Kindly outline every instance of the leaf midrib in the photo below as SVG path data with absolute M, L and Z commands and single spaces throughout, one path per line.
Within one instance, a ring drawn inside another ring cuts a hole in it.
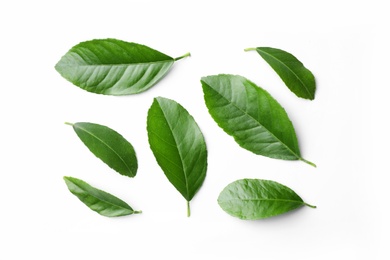
M 270 199 L 254 198 L 243 199 L 239 198 L 234 198 L 226 200 L 220 202 L 233 201 L 237 201 L 235 200 L 244 201 L 268 201 L 285 202 L 292 202 L 302 204 L 303 204 L 304 206 L 305 202 L 301 201 L 285 199 Z
M 178 146 L 178 142 L 176 139 L 176 137 L 172 129 L 173 129 L 170 123 L 167 119 L 165 112 L 161 107 L 161 106 L 157 99 L 157 103 L 158 103 L 161 110 L 164 116 L 164 118 L 168 125 L 171 132 L 176 145 L 175 146 L 176 150 L 177 150 L 180 157 L 180 161 L 182 166 L 182 168 L 184 175 L 185 183 L 187 192 L 187 196 L 189 199 L 190 195 L 189 189 L 188 185 L 188 182 L 187 173 L 185 168 L 183 164 L 183 157 L 180 150 Z
M 128 165 L 124 160 L 114 149 L 101 139 L 95 135 L 84 128 L 80 126 L 76 126 L 80 129 L 91 135 L 93 137 L 102 143 L 112 151 L 123 163 L 131 174 L 134 175 L 133 171 L 132 171 Z
M 235 107 L 240 111 L 246 115 L 251 118 L 256 122 L 262 127 L 271 135 L 280 143 L 285 147 L 288 148 L 286 149 L 292 153 L 290 154 L 292 154 L 297 157 L 297 160 L 301 160 L 302 159 L 301 156 L 299 156 L 294 152 L 283 142 L 278 138 L 270 131 L 257 120 L 252 116 L 245 111 L 243 110 L 224 96 L 205 82 L 203 81 L 206 85 L 216 93 L 223 98 L 229 103 L 233 105 Z
M 269 56 L 277 61 L 285 67 L 290 71 L 293 73 L 293 74 L 304 87 L 305 91 L 306 91 L 310 98 L 314 98 L 311 94 L 306 85 L 293 70 L 280 60 L 274 56 L 258 48 L 257 49 L 258 51 Z
M 170 62 L 174 63 L 175 62 L 174 58 L 172 58 L 170 59 L 157 61 L 141 62 L 128 63 L 110 64 L 83 64 L 83 65 L 76 63 L 78 67 L 82 67 L 91 66 L 91 67 L 96 66 L 124 66 L 137 65 L 146 64 L 163 63 Z M 86 62 L 80 55 L 79 57 L 85 62 Z M 70 63 L 66 63 L 70 65 L 68 66 L 73 65 Z M 77 52 L 76 54 L 78 55 Z
M 85 187 L 80 186 L 71 180 L 67 179 L 69 181 L 73 184 L 79 188 L 84 192 L 90 196 L 99 200 L 108 204 L 119 208 L 128 210 L 133 212 L 133 210 L 128 208 L 126 208 L 108 201 L 93 195 L 84 188 Z M 91 188 L 92 188 L 98 191 L 98 192 L 102 192 L 101 191 L 91 186 Z M 111 196 L 113 196 L 112 194 Z

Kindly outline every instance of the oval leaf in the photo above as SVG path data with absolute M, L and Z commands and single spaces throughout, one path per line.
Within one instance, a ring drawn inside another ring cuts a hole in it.
M 242 147 L 256 154 L 278 159 L 291 160 L 302 160 L 314 166 L 314 164 L 305 160 L 301 157 L 294 128 L 286 112 L 276 100 L 272 98 L 269 93 L 243 77 L 232 75 L 218 75 L 205 77 L 201 79 L 206 104 L 210 114 L 216 122 L 225 132 L 234 137 L 235 141 Z
M 304 202 L 294 191 L 287 187 L 274 181 L 255 179 L 242 179 L 234 182 L 225 187 L 219 196 L 218 203 L 223 210 L 232 216 L 247 220 L 253 220 L 266 218 L 282 214 L 300 207 L 304 205 L 314 208 L 316 207 Z
M 316 86 L 315 79 L 313 75 L 296 57 L 289 53 L 285 51 L 278 49 L 267 47 L 259 47 L 255 48 L 249 48 L 245 50 L 256 50 L 265 61 L 271 66 L 284 82 L 286 85 L 296 96 L 307 99 L 312 100 L 315 98 L 315 94 Z
M 80 122 L 74 124 L 66 123 L 72 125 L 74 130 L 83 143 L 84 143 L 93 154 L 99 158 L 110 167 L 121 174 L 130 177 L 135 177 L 137 171 L 138 165 L 135 151 L 132 145 L 121 135 L 112 129 L 102 125 L 84 122 Z
M 141 211 L 134 211 L 127 203 L 116 197 L 108 193 L 90 186 L 89 184 L 79 179 L 71 177 L 64 177 L 65 182 L 69 189 L 71 193 L 78 197 L 81 201 L 91 209 L 95 211 L 101 215 L 109 217 L 113 217 L 129 215 L 134 214 L 141 213 Z
M 158 97 L 154 101 L 148 112 L 147 123 L 147 129 L 150 146 L 158 163 L 168 179 L 171 183 L 182 195 L 187 201 L 188 217 L 190 214 L 189 203 L 201 186 L 206 176 L 207 162 L 207 153 L 206 144 L 202 133 L 192 116 L 181 105 L 174 101 L 166 98 Z
M 95 93 L 109 95 L 126 95 L 139 93 L 148 89 L 158 82 L 169 70 L 175 61 L 189 55 L 189 53 L 175 59 L 149 47 L 140 44 L 127 42 L 115 39 L 98 39 L 79 43 L 71 48 L 60 60 L 56 65 L 55 68 L 64 78 L 83 89 Z

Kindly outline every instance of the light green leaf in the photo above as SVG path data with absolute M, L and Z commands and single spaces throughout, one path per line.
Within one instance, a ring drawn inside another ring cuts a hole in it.
M 115 39 L 97 39 L 80 43 L 71 48 L 60 60 L 56 65 L 55 68 L 64 78 L 83 89 L 95 93 L 109 95 L 126 95 L 139 93 L 148 89 L 157 83 L 161 78 L 165 76 L 175 61 L 190 55 L 189 53 L 175 59 L 149 47 L 140 44 L 127 42 Z
M 267 47 L 259 47 L 255 48 L 249 48 L 245 51 L 256 50 L 265 61 L 271 66 L 284 82 L 286 85 L 296 96 L 307 99 L 312 100 L 315 98 L 315 94 L 316 86 L 315 79 L 313 75 L 296 57 L 289 53 L 283 50 Z
M 114 130 L 102 125 L 84 122 L 80 122 L 75 124 L 67 123 L 66 124 L 72 125 L 74 130 L 80 139 L 96 157 L 100 158 L 105 163 L 120 174 L 130 177 L 135 177 L 138 166 L 136 154 L 132 145 L 121 135 Z
M 283 107 L 264 90 L 242 76 L 228 75 L 204 76 L 201 80 L 206 104 L 210 114 L 216 122 L 225 132 L 234 137 L 235 141 L 242 147 L 256 154 L 278 159 L 289 160 L 301 160 L 314 166 L 314 164 L 302 158 L 300 152 L 294 128 Z
M 190 214 L 189 203 L 201 186 L 206 176 L 207 162 L 207 153 L 206 144 L 202 133 L 192 116 L 181 105 L 174 101 L 166 98 L 158 97 L 154 101 L 148 112 L 147 123 L 147 128 L 150 147 L 159 165 L 172 185 L 178 190 L 187 201 L 188 217 Z
M 255 179 L 242 179 L 234 182 L 225 187 L 219 196 L 218 203 L 223 210 L 232 216 L 247 220 L 253 220 L 266 218 L 282 214 L 292 210 L 296 209 L 305 205 L 314 208 L 316 207 L 304 202 L 294 191 L 287 187 L 274 181 Z
M 90 185 L 82 180 L 71 177 L 64 177 L 65 182 L 67 186 L 71 193 L 78 197 L 81 201 L 91 209 L 104 216 L 111 217 L 123 216 L 128 215 L 141 213 L 141 211 L 134 211 L 127 203 L 116 197 L 104 191 L 95 188 Z

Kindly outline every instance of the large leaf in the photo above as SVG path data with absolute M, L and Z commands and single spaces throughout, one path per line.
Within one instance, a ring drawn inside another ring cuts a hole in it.
M 243 219 L 252 220 L 266 218 L 282 214 L 305 205 L 314 208 L 316 207 L 306 203 L 291 189 L 283 185 L 273 181 L 256 179 L 242 179 L 234 182 L 225 187 L 219 196 L 218 201 L 221 208 L 230 215 Z
M 95 188 L 91 186 L 87 183 L 79 179 L 71 177 L 64 177 L 65 182 L 69 189 L 71 193 L 78 197 L 81 201 L 91 209 L 104 216 L 111 217 L 123 216 L 133 214 L 141 213 L 141 211 L 134 211 L 127 203 L 116 197 L 104 191 Z
M 132 145 L 121 135 L 112 129 L 102 125 L 84 122 L 80 122 L 74 124 L 66 123 L 72 125 L 74 130 L 83 143 L 87 146 L 90 151 L 104 162 L 110 167 L 121 174 L 130 177 L 134 177 L 137 171 L 138 165 L 135 151 Z
M 313 100 L 315 96 L 316 85 L 314 76 L 296 57 L 289 53 L 285 51 L 278 49 L 267 47 L 258 47 L 256 48 L 250 48 L 246 49 L 247 51 L 252 50 L 256 50 L 265 61 L 271 66 L 284 82 L 289 89 L 297 96 L 303 98 Z
M 182 195 L 187 201 L 188 217 L 190 214 L 190 210 L 189 203 L 201 186 L 206 176 L 207 162 L 207 151 L 205 141 L 201 131 L 192 116 L 181 105 L 174 101 L 166 98 L 158 97 L 154 101 L 148 112 L 147 123 L 147 129 L 150 146 L 158 163 L 168 179 L 171 183 Z
M 77 86 L 90 92 L 109 95 L 126 95 L 139 93 L 148 89 L 158 82 L 169 70 L 175 61 L 189 55 L 189 53 L 175 59 L 149 47 L 140 44 L 127 42 L 115 39 L 98 39 L 79 43 L 71 48 L 60 60 L 55 67 L 56 69 L 63 77 Z
M 267 92 L 250 81 L 241 76 L 229 75 L 218 75 L 214 76 L 203 77 L 201 81 L 203 88 L 205 101 L 211 115 L 216 122 L 225 132 L 234 137 L 237 143 L 242 147 L 257 154 L 277 159 L 292 160 L 302 160 L 314 166 L 312 163 L 305 160 L 301 157 L 294 128 L 286 112 L 276 100 Z

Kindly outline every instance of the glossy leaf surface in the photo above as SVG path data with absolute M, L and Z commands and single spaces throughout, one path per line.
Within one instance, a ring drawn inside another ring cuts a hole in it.
M 201 79 L 206 105 L 211 115 L 216 122 L 225 132 L 234 137 L 235 141 L 242 147 L 257 154 L 277 159 L 292 160 L 301 160 L 313 165 L 301 157 L 297 139 L 294 128 L 287 114 L 283 108 L 269 93 L 243 77 L 234 75 L 218 75 L 205 77 Z
M 150 147 L 159 165 L 172 185 L 178 190 L 187 201 L 188 211 L 189 216 L 189 203 L 201 186 L 206 176 L 207 162 L 207 153 L 206 144 L 202 132 L 191 115 L 181 105 L 174 101 L 166 98 L 158 97 L 154 101 L 148 112 L 147 123 L 147 128 Z
M 148 89 L 158 82 L 169 70 L 175 61 L 190 54 L 187 54 L 175 59 L 158 51 L 141 44 L 127 42 L 115 39 L 97 39 L 80 43 L 71 48 L 60 60 L 55 67 L 56 69 L 64 78 L 83 89 L 94 93 L 110 95 L 126 95 L 139 93 Z
M 316 86 L 315 79 L 311 71 L 304 67 L 304 66 L 296 57 L 289 53 L 283 50 L 267 47 L 259 47 L 255 48 L 249 48 L 245 50 L 256 50 L 260 55 L 274 70 L 280 77 L 286 85 L 296 96 L 307 99 L 312 100 L 315 98 L 315 94 Z
M 129 177 L 133 177 L 136 175 L 138 164 L 135 151 L 132 145 L 121 135 L 114 130 L 105 126 L 97 124 L 84 122 L 80 122 L 74 124 L 66 123 L 72 125 L 74 130 L 80 139 L 88 148 L 93 154 L 99 158 L 110 167 L 121 174 Z
M 315 207 L 304 202 L 294 191 L 287 187 L 274 181 L 255 179 L 241 179 L 243 180 L 238 180 L 226 186 L 220 194 L 218 200 L 219 205 L 224 211 L 233 216 L 241 219 L 252 220 L 261 219 L 279 215 L 306 205 L 315 209 Z
M 71 193 L 78 197 L 84 204 L 94 211 L 104 216 L 111 217 L 123 216 L 132 214 L 141 213 L 141 211 L 134 211 L 127 203 L 116 197 L 104 191 L 95 188 L 90 185 L 82 180 L 71 177 L 64 177 L 65 182 L 67 186 Z

